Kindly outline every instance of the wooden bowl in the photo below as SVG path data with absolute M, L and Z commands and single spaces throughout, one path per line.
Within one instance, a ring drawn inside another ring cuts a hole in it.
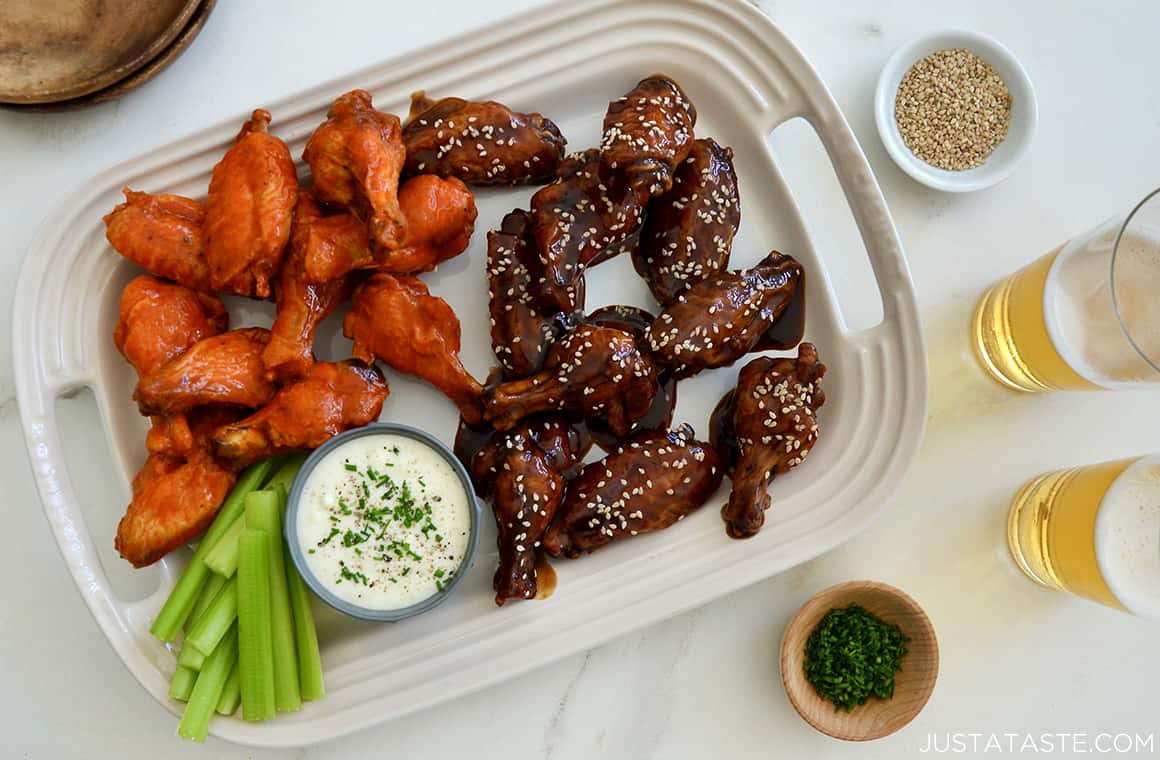
M 908 723 L 923 709 L 933 690 L 938 672 L 938 644 L 932 622 L 915 600 L 900 590 L 887 584 L 870 581 L 851 581 L 831 587 L 817 594 L 802 606 L 787 625 L 781 644 L 780 666 L 783 683 L 791 704 L 803 719 L 817 730 L 834 738 L 850 741 L 863 741 L 877 739 L 893 733 Z M 837 710 L 832 703 L 820 697 L 804 675 L 805 644 L 823 616 L 833 609 L 846 607 L 856 603 L 884 621 L 898 626 L 910 640 L 895 679 L 895 690 L 892 699 L 882 700 L 873 697 L 851 711 Z
M 217 0 L 202 0 L 196 7 L 187 24 L 169 44 L 151 60 L 128 76 L 102 89 L 79 97 L 47 103 L 12 104 L 0 102 L 0 107 L 9 110 L 32 112 L 51 112 L 77 109 L 118 98 L 148 81 L 165 69 L 183 53 L 198 35 L 216 4 Z
M 0 6 L 0 101 L 11 103 L 47 103 L 80 97 L 112 85 L 142 67 L 168 46 L 187 25 L 200 0 L 154 0 L 148 3 L 137 0 L 5 0 Z

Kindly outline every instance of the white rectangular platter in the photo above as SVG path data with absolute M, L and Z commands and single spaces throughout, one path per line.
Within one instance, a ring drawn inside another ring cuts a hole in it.
M 744 222 L 734 246 L 733 267 L 751 266 L 773 247 L 800 259 L 808 275 L 806 332 L 827 365 L 821 439 L 807 463 L 775 483 L 766 528 L 748 542 L 727 539 L 718 512 L 726 492 L 669 531 L 622 541 L 581 560 L 556 562 L 560 586 L 551 600 L 494 606 L 489 585 L 495 562 L 494 533 L 487 526 L 475 564 L 453 598 L 429 614 L 397 624 L 366 624 L 317 608 L 329 695 L 301 711 L 261 724 L 215 718 L 211 731 L 224 739 L 257 746 L 293 746 L 314 743 L 475 690 L 700 604 L 808 560 L 859 533 L 886 502 L 917 452 L 925 413 L 925 362 L 910 277 L 893 224 L 865 157 L 829 93 L 796 48 L 757 10 L 739 0 L 600 0 L 551 6 L 355 74 L 279 103 L 254 103 L 274 113 L 273 131 L 287 141 L 296 156 L 336 95 L 357 87 L 371 90 L 378 108 L 405 114 L 411 91 L 502 101 L 519 110 L 542 112 L 559 123 L 573 151 L 597 144 L 604 107 L 648 74 L 662 70 L 680 82 L 699 110 L 696 132 L 735 149 Z M 129 494 L 128 483 L 144 458 L 142 421 L 130 398 L 134 376 L 110 340 L 121 287 L 137 272 L 107 247 L 101 217 L 118 202 L 122 186 L 203 197 L 210 173 L 245 117 L 238 118 L 115 167 L 82 187 L 47 221 L 28 255 L 16 294 L 14 339 L 18 394 L 29 451 L 47 516 L 78 587 L 113 647 L 146 689 L 175 713 L 181 706 L 166 696 L 174 653 L 148 634 L 149 625 L 189 555 L 184 549 L 152 568 L 134 573 L 111 551 L 116 522 Z M 819 135 L 850 206 L 833 212 L 853 215 L 866 250 L 815 250 L 768 144 L 779 124 L 802 116 Z M 480 379 L 494 362 L 490 353 L 484 272 L 485 234 L 509 209 L 526 206 L 532 189 L 480 190 L 478 227 L 469 251 L 425 279 L 456 309 L 463 323 L 463 362 Z M 434 390 L 387 371 L 392 391 L 382 418 L 421 426 L 450 441 L 455 434 L 455 409 Z M 873 270 L 859 287 L 881 301 L 882 321 L 870 329 L 848 329 L 836 302 L 832 272 L 865 255 Z M 625 256 L 589 272 L 587 309 L 621 302 L 657 309 Z M 706 437 L 709 412 L 736 379 L 735 367 L 705 373 L 680 385 L 676 422 L 688 421 Z M 92 393 L 104 438 L 80 445 L 65 431 L 75 415 L 61 413 L 61 399 L 83 389 Z M 113 499 L 81 481 L 95 469 L 67 455 L 78 446 L 110 458 L 99 479 L 115 481 Z M 320 330 L 318 353 L 326 359 L 350 355 L 335 315 Z M 233 325 L 270 323 L 271 306 L 230 299 Z

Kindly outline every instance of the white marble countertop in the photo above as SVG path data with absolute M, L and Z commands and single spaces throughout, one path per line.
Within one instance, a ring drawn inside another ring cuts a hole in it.
M 100 634 L 67 574 L 39 506 L 22 440 L 12 382 L 10 320 L 15 275 L 38 222 L 60 195 L 106 166 L 269 101 L 538 2 L 433 0 L 418 4 L 284 0 L 275 12 L 266 2 L 221 2 L 195 45 L 156 81 L 120 101 L 69 114 L 31 115 L 0 112 L 0 393 L 0 479 L 8 545 L 0 554 L 0 674 L 0 743 L 5 757 L 409 757 L 889 757 L 921 754 L 934 732 L 942 743 L 948 733 L 1006 734 L 1087 733 L 1088 751 L 1096 733 L 1121 731 L 1149 735 L 1156 730 L 1156 628 L 1125 615 L 1037 588 L 1018 574 L 1005 552 L 1003 519 L 1008 498 L 1025 479 L 1043 470 L 1157 450 L 1160 392 L 1015 396 L 983 377 L 965 341 L 969 311 L 984 286 L 1083 229 L 1132 203 L 1160 183 L 1160 109 L 1154 50 L 1160 7 L 1154 0 L 980 1 L 850 0 L 824 4 L 768 0 L 761 5 L 811 59 L 847 114 L 882 184 L 907 249 L 925 325 L 931 384 L 928 431 L 920 456 L 892 504 L 871 529 L 845 546 L 785 574 L 495 688 L 330 743 L 290 753 L 256 751 L 213 740 L 201 748 L 175 738 L 175 720 L 137 685 Z M 1042 122 L 1030 154 L 1016 174 L 997 188 L 966 196 L 941 195 L 913 183 L 889 161 L 874 132 L 870 101 L 877 72 L 892 49 L 919 33 L 950 25 L 972 28 L 997 37 L 1022 59 L 1037 89 Z M 928 707 L 912 724 L 890 738 L 867 745 L 842 744 L 816 733 L 796 717 L 780 686 L 775 655 L 783 626 L 799 604 L 826 585 L 853 578 L 874 578 L 904 587 L 924 605 L 936 624 L 942 652 L 940 680 Z M 829 185 L 809 182 L 822 170 L 821 158 L 805 152 L 786 167 L 807 210 L 840 206 Z

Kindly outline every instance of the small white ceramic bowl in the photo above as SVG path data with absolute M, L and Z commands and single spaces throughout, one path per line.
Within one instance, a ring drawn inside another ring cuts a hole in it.
M 944 192 L 970 192 L 993 186 L 1009 176 L 1026 155 L 1038 122 L 1038 108 L 1033 88 L 1027 73 L 1012 53 L 995 39 L 964 29 L 937 32 L 909 42 L 897 50 L 886 63 L 878 80 L 875 96 L 875 119 L 880 137 L 889 155 L 902 170 L 920 183 Z M 926 163 L 913 154 L 903 141 L 895 117 L 895 97 L 902 78 L 915 63 L 933 52 L 961 48 L 973 52 L 992 66 L 1007 85 L 1012 97 L 1011 119 L 1006 137 L 980 167 L 959 171 L 942 170 Z

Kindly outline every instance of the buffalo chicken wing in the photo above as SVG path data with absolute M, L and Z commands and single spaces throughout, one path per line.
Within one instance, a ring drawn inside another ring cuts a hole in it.
M 350 310 L 343 322 L 343 333 L 354 341 L 353 355 L 371 364 L 377 357 L 395 370 L 421 378 L 436 387 L 455 403 L 464 419 L 471 425 L 478 424 L 481 418 L 480 405 L 482 386 L 464 368 L 458 357 L 460 346 L 460 323 L 452 308 L 442 299 L 431 295 L 425 283 L 412 276 L 376 272 L 356 289 Z
M 353 427 L 359 427 L 377 420 L 389 390 L 378 369 L 354 359 L 341 362 L 316 362 L 302 379 L 284 386 L 257 412 L 233 424 L 219 428 L 212 438 L 214 454 L 236 468 L 285 452 L 316 448 L 335 435 Z
M 219 404 L 252 408 L 259 408 L 270 400 L 277 388 L 267 380 L 261 355 L 269 339 L 269 330 L 254 327 L 238 329 L 201 340 L 182 354 L 160 366 L 140 379 L 134 395 L 142 414 L 150 415 L 184 412 L 199 406 Z
M 242 295 L 266 298 L 270 295 L 270 284 L 277 274 L 285 252 L 297 199 L 298 185 L 294 163 L 284 142 L 267 132 L 271 114 L 259 108 L 243 127 L 234 144 L 214 168 L 206 202 L 205 231 L 205 255 L 209 266 L 211 283 L 215 290 L 225 290 Z
M 373 107 L 371 94 L 363 90 L 354 90 L 339 97 L 328 112 L 326 121 L 315 130 L 304 149 L 303 158 L 310 166 L 315 194 L 319 200 L 340 205 L 355 214 L 365 223 L 372 246 L 385 251 L 400 247 L 406 242 L 406 222 L 398 201 L 399 177 L 406 158 L 399 119 L 394 115 L 378 111 Z
M 125 258 L 152 273 L 198 291 L 208 292 L 212 290 L 209 268 L 204 251 L 203 229 L 206 215 L 205 207 L 197 200 L 170 194 L 152 194 L 131 190 L 127 187 L 122 190 L 126 200 L 103 218 L 106 228 L 106 238 L 113 248 Z
M 309 282 L 305 270 L 305 256 L 313 239 L 312 226 L 321 219 L 317 206 L 308 190 L 301 190 L 294 222 L 289 253 L 282 267 L 275 292 L 277 308 L 268 343 L 262 353 L 262 359 L 268 379 L 284 381 L 301 377 L 306 374 L 314 363 L 313 342 L 318 325 L 340 305 L 350 297 L 354 284 L 349 275 L 318 284 Z

